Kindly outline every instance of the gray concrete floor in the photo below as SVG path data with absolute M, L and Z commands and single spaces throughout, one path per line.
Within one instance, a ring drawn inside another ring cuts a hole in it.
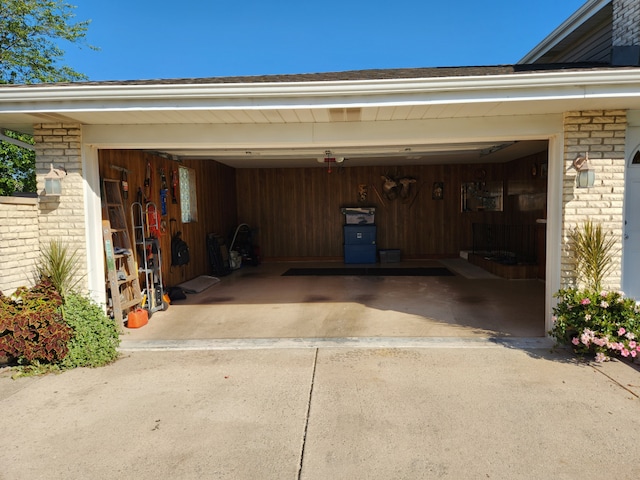
M 461 259 L 378 265 L 374 268 L 405 266 L 446 266 L 456 275 L 435 277 L 353 276 L 281 276 L 290 267 L 345 266 L 341 263 L 266 263 L 256 267 L 245 266 L 222 278 L 219 283 L 198 294 L 189 294 L 186 300 L 175 302 L 167 311 L 154 313 L 146 326 L 136 329 L 124 329 L 122 338 L 125 345 L 143 341 L 211 339 L 337 338 L 392 337 L 414 338 L 421 337 L 544 337 L 544 283 L 538 280 L 503 280 Z

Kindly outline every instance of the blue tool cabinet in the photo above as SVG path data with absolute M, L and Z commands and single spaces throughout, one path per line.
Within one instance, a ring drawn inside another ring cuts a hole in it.
M 367 224 L 361 225 L 344 225 L 344 262 L 348 264 L 361 264 L 376 263 L 376 255 L 377 251 L 376 240 L 376 225 Z

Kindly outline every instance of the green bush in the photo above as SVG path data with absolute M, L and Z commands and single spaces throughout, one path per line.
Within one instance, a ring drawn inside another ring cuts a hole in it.
M 90 367 L 99 367 L 110 363 L 116 360 L 118 356 L 117 348 L 119 344 L 119 335 L 116 323 L 106 315 L 102 309 L 91 300 L 76 293 L 68 293 L 63 306 L 64 321 L 73 329 L 74 334 L 69 343 L 69 353 L 60 363 L 61 368 Z
M 40 363 L 53 364 L 60 362 L 68 353 L 68 343 L 72 336 L 73 331 L 63 320 L 61 308 L 62 304 L 62 297 L 49 281 L 42 281 L 30 289 L 21 286 L 10 298 L 0 294 L 0 356 L 5 356 L 22 364 Z

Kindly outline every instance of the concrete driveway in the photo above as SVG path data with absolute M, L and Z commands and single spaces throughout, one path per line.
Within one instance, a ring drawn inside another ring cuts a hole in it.
M 570 479 L 637 478 L 640 453 L 640 371 L 628 363 L 612 362 L 597 366 L 578 362 L 564 351 L 554 352 L 541 343 L 452 339 L 425 341 L 420 348 L 398 344 L 296 348 L 124 352 L 118 362 L 102 369 L 79 369 L 59 375 L 12 380 L 8 369 L 0 370 L 0 480 L 43 479 L 348 479 L 487 478 L 497 479 L 538 478 Z

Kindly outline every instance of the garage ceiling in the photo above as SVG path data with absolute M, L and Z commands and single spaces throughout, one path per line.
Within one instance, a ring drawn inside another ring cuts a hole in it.
M 327 149 L 330 157 L 345 158 L 340 166 L 348 167 L 367 166 L 447 164 L 462 163 L 468 164 L 477 163 L 495 163 L 504 162 L 545 151 L 549 142 L 545 140 L 535 140 L 533 141 L 505 142 L 488 142 L 377 147 L 345 147 L 334 149 Z M 298 148 L 296 149 L 264 149 L 254 150 L 230 149 L 221 151 L 178 149 L 168 149 L 158 153 L 178 159 L 191 159 L 214 160 L 235 168 L 291 168 L 322 167 L 326 166 L 321 160 L 327 155 L 325 150 Z

